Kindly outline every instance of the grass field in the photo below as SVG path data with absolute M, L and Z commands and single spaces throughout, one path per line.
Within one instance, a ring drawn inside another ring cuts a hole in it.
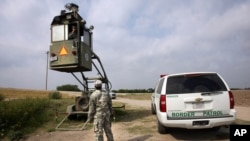
M 155 116 L 151 115 L 150 109 L 136 109 L 132 107 L 126 105 L 126 110 L 120 109 L 116 110 L 116 122 L 120 122 L 123 124 L 127 124 L 129 120 L 129 125 L 125 125 L 127 131 L 134 133 L 142 133 L 140 134 L 152 132 L 156 128 L 155 121 Z M 69 105 L 74 104 L 74 96 L 70 96 L 67 94 L 62 93 L 63 99 L 50 100 L 51 104 L 49 110 L 53 119 L 44 124 L 40 128 L 35 130 L 41 130 L 50 132 L 55 130 L 56 125 L 58 125 L 61 120 L 65 117 L 66 107 Z M 23 89 L 7 88 L 0 88 L 0 95 L 4 96 L 6 100 L 18 99 L 31 98 L 48 98 L 49 93 L 54 91 L 32 90 Z M 235 105 L 242 106 L 250 106 L 250 90 L 234 90 L 233 93 L 235 100 Z M 151 100 L 151 93 L 142 93 L 138 94 L 134 93 L 131 94 L 117 93 L 117 97 L 141 100 Z M 237 120 L 236 123 L 239 124 L 250 124 L 246 121 Z M 119 103 L 114 101 L 112 106 L 119 106 L 124 103 Z M 82 121 L 77 121 L 73 124 L 79 125 Z M 133 121 L 134 125 L 131 125 L 131 121 Z M 145 128 L 145 125 L 148 125 L 148 128 Z M 69 121 L 70 125 L 73 122 Z M 91 129 L 91 126 L 86 128 Z M 138 117 L 140 117 L 139 119 L 138 121 Z M 66 124 L 67 126 L 67 121 Z
M 53 91 L 37 90 L 24 89 L 6 88 L 0 88 L 0 95 L 2 95 L 7 99 L 12 99 L 25 98 L 29 97 L 30 98 L 43 98 L 48 97 L 48 94 Z M 250 90 L 232 90 L 235 100 L 235 105 L 244 106 L 250 106 Z M 146 100 L 150 100 L 151 98 L 151 94 L 149 93 L 145 93 L 136 94 L 138 93 L 127 94 L 123 94 L 119 93 L 118 92 L 117 97 L 129 98 L 131 99 Z M 62 93 L 62 97 L 65 98 L 69 98 L 69 95 L 65 94 Z
M 26 97 L 33 98 L 43 98 L 48 96 L 49 92 L 50 91 L 35 90 L 23 89 L 7 88 L 0 88 L 0 94 L 2 94 L 5 98 L 9 99 L 24 98 L 28 98 Z
M 36 90 L 26 89 L 7 88 L 0 88 L 0 95 L 3 95 L 7 100 L 12 99 L 29 98 L 47 98 L 49 94 L 50 93 L 55 91 Z M 69 98 L 69 95 L 63 94 L 63 98 Z

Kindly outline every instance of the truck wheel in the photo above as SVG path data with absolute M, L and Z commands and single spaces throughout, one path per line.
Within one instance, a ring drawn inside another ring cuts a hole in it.
M 157 120 L 157 128 L 159 133 L 162 134 L 166 134 L 168 132 L 166 127 L 164 126 Z
M 73 106 L 71 105 L 72 106 L 68 106 L 67 111 L 68 114 L 72 112 L 76 111 L 74 104 Z M 71 114 L 68 116 L 68 120 L 76 120 L 77 118 L 77 114 Z
M 84 111 L 88 111 L 89 101 L 88 97 L 85 97 L 83 96 L 79 98 L 78 99 L 76 103 L 78 108 L 80 108 L 80 110 Z

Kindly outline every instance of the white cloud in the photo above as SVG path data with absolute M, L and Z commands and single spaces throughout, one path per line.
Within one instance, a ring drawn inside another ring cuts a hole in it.
M 239 36 L 242 32 L 248 32 L 250 31 L 249 27 L 250 23 L 250 19 L 248 18 L 248 14 L 250 11 L 250 5 L 248 2 L 248 5 L 244 4 L 238 5 L 229 9 L 224 13 L 221 15 L 216 15 L 212 18 L 204 25 L 203 30 L 201 30 L 198 34 L 198 35 L 216 40 L 220 40 L 225 38 L 225 39 Z
M 143 88 L 154 87 L 156 81 L 161 73 L 171 73 L 189 71 L 218 71 L 229 82 L 231 87 L 241 87 L 250 86 L 250 76 L 247 72 L 249 69 L 250 37 L 250 21 L 248 17 L 250 10 L 250 2 L 245 0 L 237 1 L 201 1 L 197 0 L 189 1 L 162 0 L 158 1 L 130 0 L 81 1 L 75 0 L 74 3 L 78 4 L 80 13 L 87 22 L 88 26 L 92 24 L 95 26 L 94 33 L 94 50 L 101 59 L 114 89 L 127 88 Z M 0 6 L 0 17 L 2 20 L 0 24 L 0 52 L 4 54 L 0 56 L 0 87 L 16 87 L 44 89 L 46 57 L 46 52 L 49 48 L 50 42 L 50 25 L 54 16 L 59 14 L 67 2 L 58 0 L 53 1 L 47 0 L 43 1 L 29 0 L 22 3 L 16 0 L 10 1 L 4 0 Z M 67 83 L 78 83 L 70 74 L 53 71 L 49 71 L 49 88 L 54 89 L 59 85 Z M 28 78 L 33 77 L 35 82 Z

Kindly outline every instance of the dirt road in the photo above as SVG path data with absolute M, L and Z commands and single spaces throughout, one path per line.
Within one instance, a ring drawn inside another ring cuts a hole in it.
M 223 127 L 218 131 L 210 130 L 196 130 L 176 129 L 172 129 L 169 134 L 160 135 L 157 131 L 156 120 L 155 116 L 151 114 L 150 109 L 150 100 L 135 100 L 118 98 L 113 101 L 118 101 L 123 102 L 129 105 L 143 108 L 145 110 L 144 114 L 136 119 L 129 121 L 130 120 L 125 120 L 121 122 L 113 122 L 112 126 L 112 130 L 114 135 L 114 139 L 117 141 L 162 141 L 169 140 L 173 141 L 180 140 L 222 140 L 229 141 L 229 128 Z M 94 140 L 93 133 L 93 129 L 88 130 L 80 131 L 68 131 L 42 132 L 36 133 L 25 139 L 27 141 L 69 141 L 67 140 L 76 141 L 89 141 Z M 244 107 L 236 106 L 237 113 L 237 118 L 240 119 L 250 121 L 250 107 Z M 145 132 L 137 131 L 137 127 L 145 127 Z

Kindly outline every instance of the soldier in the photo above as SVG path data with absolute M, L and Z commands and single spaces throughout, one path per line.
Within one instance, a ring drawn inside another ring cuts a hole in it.
M 108 141 L 113 141 L 113 136 L 111 128 L 111 123 L 110 118 L 112 111 L 112 102 L 110 96 L 107 92 L 102 91 L 102 82 L 99 80 L 98 79 L 95 83 L 95 88 L 96 90 L 91 94 L 89 104 L 88 121 L 91 122 L 94 120 L 94 129 L 95 137 L 96 141 L 103 141 L 103 128 L 104 130 Z
M 76 26 L 72 26 L 72 30 L 69 34 L 68 37 L 69 41 L 71 39 L 76 39 L 77 37 L 77 30 Z

